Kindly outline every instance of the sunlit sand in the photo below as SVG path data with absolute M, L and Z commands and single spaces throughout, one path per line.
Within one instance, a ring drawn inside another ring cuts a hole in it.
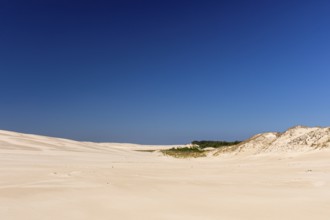
M 306 134 L 317 129 L 297 127 L 291 130 L 293 135 L 305 136 L 309 148 L 301 144 L 293 145 L 289 140 L 288 145 L 297 146 L 286 150 L 283 140 L 273 141 L 274 135 L 269 134 L 262 138 L 252 138 L 253 144 L 244 143 L 234 151 L 224 155 L 217 155 L 217 150 L 210 153 L 207 157 L 191 159 L 178 159 L 164 156 L 159 152 L 140 152 L 135 150 L 168 148 L 173 146 L 147 146 L 128 144 L 78 142 L 70 140 L 23 134 L 5 131 L 0 131 L 0 220 L 25 220 L 66 219 L 75 220 L 142 219 L 173 220 L 178 219 L 199 220 L 268 219 L 330 219 L 330 151 L 327 147 L 330 137 L 325 134 L 319 138 L 320 146 L 313 147 L 308 141 L 312 138 Z M 278 147 L 266 148 L 264 142 Z

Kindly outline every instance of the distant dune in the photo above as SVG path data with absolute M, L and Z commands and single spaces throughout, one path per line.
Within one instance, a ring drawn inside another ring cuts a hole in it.
M 328 220 L 330 215 L 330 128 L 308 127 L 297 126 L 282 133 L 275 132 L 259 134 L 235 146 L 212 150 L 207 157 L 191 159 L 177 159 L 165 156 L 152 150 L 170 148 L 174 146 L 146 146 L 134 144 L 81 142 L 65 139 L 5 131 L 0 131 L 0 219 L 11 220 L 39 220 L 50 219 L 81 220 L 135 219 L 186 220 L 216 220 L 220 219 L 233 220 L 249 219 L 258 220 L 298 219 L 307 220 L 313 219 Z
M 83 142 L 60 138 L 50 137 L 38 135 L 21 133 L 9 131 L 0 130 L 0 149 L 15 150 L 41 151 L 45 152 L 60 151 L 87 152 L 119 153 L 119 152 L 124 153 L 130 150 L 145 149 L 164 149 L 176 146 L 178 145 L 144 145 L 128 143 L 105 143 Z

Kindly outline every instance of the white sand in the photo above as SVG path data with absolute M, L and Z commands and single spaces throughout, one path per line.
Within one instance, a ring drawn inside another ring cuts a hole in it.
M 171 220 L 182 219 L 193 220 L 198 219 L 202 220 L 263 219 L 282 219 L 321 219 L 328 220 L 330 215 L 330 150 L 324 149 L 310 152 L 257 154 L 253 156 L 213 157 L 186 160 L 169 158 L 155 153 L 136 152 L 132 149 L 142 149 L 143 146 L 124 144 L 106 144 L 82 143 L 68 140 L 0 131 L 0 220 L 7 220 L 87 220 L 132 219 Z

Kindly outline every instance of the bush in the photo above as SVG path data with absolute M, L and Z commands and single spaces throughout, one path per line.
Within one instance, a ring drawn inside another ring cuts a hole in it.
M 209 147 L 218 148 L 223 147 L 236 145 L 242 142 L 240 141 L 229 142 L 227 141 L 211 141 L 204 140 L 200 141 L 193 141 L 192 144 L 199 147 L 199 148 L 203 149 Z

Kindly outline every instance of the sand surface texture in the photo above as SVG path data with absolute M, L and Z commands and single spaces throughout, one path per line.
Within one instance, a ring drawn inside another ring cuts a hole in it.
M 258 136 L 252 140 L 259 142 L 255 145 L 246 144 L 246 150 L 240 147 L 235 154 L 226 157 L 218 156 L 194 159 L 177 159 L 163 156 L 159 153 L 139 152 L 134 150 L 141 149 L 165 148 L 162 146 L 145 146 L 130 144 L 97 144 L 4 131 L 0 131 L 0 220 L 90 220 L 129 219 L 174 220 L 178 219 L 197 220 L 275 219 L 321 219 L 328 220 L 330 215 L 330 152 L 327 147 L 300 151 L 293 150 L 285 151 L 285 147 L 275 141 L 279 134 L 269 133 L 263 137 Z M 277 147 L 278 151 L 265 148 L 260 142 L 272 143 Z M 308 131 L 315 133 L 315 128 Z M 307 132 L 297 133 L 301 136 Z M 295 128 L 301 131 L 305 128 Z

